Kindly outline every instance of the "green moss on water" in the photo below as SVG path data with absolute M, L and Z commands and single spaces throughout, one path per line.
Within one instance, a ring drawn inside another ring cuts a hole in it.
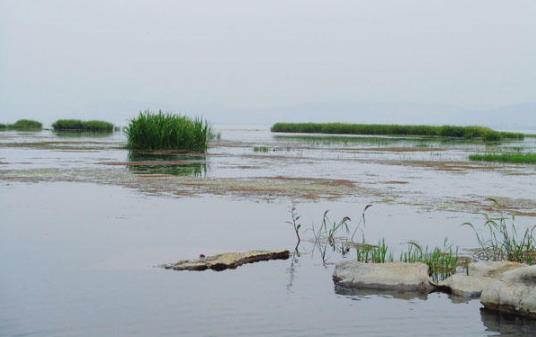
M 532 164 L 536 164 L 536 153 L 485 153 L 481 154 L 474 154 L 469 156 L 469 159 L 473 161 L 500 162 L 507 163 Z

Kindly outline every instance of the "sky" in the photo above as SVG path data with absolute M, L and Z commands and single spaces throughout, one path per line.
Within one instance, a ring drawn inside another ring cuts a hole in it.
M 0 122 L 11 122 L 21 117 L 34 118 L 49 123 L 58 118 L 104 119 L 123 124 L 143 109 L 156 109 L 202 116 L 216 123 L 266 124 L 279 120 L 298 121 L 324 121 L 486 124 L 519 127 L 536 125 L 536 0 L 325 0 L 196 0 L 91 0 L 0 0 Z

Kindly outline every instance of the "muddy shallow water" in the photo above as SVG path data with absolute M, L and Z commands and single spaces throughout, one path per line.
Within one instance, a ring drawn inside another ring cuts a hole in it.
M 335 218 L 347 215 L 357 220 L 365 204 L 375 204 L 367 211 L 366 238 L 374 242 L 383 237 L 396 248 L 411 240 L 439 246 L 446 236 L 463 249 L 475 247 L 474 235 L 460 224 L 466 221 L 480 223 L 480 212 L 497 210 L 484 199 L 496 196 L 502 209 L 517 212 L 520 225 L 536 224 L 536 169 L 532 166 L 470 163 L 466 159 L 468 152 L 485 150 L 486 144 L 446 143 L 401 139 L 306 139 L 270 134 L 264 129 L 222 129 L 222 139 L 212 145 L 207 156 L 176 154 L 131 155 L 122 148 L 124 140 L 120 133 L 105 137 L 59 137 L 46 131 L 39 133 L 0 133 L 0 254 L 3 270 L 0 276 L 0 336 L 350 336 L 530 336 L 536 327 L 535 322 L 512 319 L 481 311 L 479 301 L 466 302 L 438 293 L 418 298 L 399 298 L 384 294 L 339 292 L 331 280 L 333 264 L 323 265 L 306 239 L 300 248 L 302 256 L 283 261 L 261 262 L 222 272 L 176 272 L 153 267 L 159 264 L 199 255 L 239 250 L 293 248 L 295 243 L 292 230 L 287 223 L 289 205 L 294 201 L 306 229 L 318 222 L 327 208 Z M 498 145 L 534 149 L 533 139 L 521 143 Z M 335 263 L 343 258 L 332 253 L 327 262 Z

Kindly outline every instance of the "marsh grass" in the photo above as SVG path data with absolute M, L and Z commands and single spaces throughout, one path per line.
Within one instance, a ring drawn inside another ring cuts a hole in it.
M 519 232 L 515 224 L 515 216 L 507 217 L 503 212 L 498 216 L 494 217 L 484 213 L 485 220 L 482 230 L 478 230 L 475 225 L 469 222 L 462 224 L 471 228 L 475 234 L 478 243 L 480 247 L 475 251 L 476 258 L 481 260 L 502 261 L 506 260 L 515 262 L 526 263 L 531 265 L 536 263 L 536 241 L 534 235 L 536 229 L 536 225 L 527 228 L 523 231 Z M 494 199 L 490 199 L 492 202 L 497 203 Z
M 499 162 L 506 163 L 532 164 L 536 164 L 536 153 L 486 153 L 482 154 L 475 154 L 468 156 L 471 161 Z
M 65 131 L 78 132 L 113 132 L 114 128 L 113 124 L 105 121 L 93 120 L 86 121 L 74 119 L 60 119 L 52 124 L 53 130 L 59 132 Z
M 389 251 L 389 248 L 385 242 L 385 239 L 381 239 L 377 245 L 373 245 L 364 243 L 360 244 L 355 244 L 354 247 L 356 251 L 356 261 L 364 263 L 380 263 L 393 262 L 394 260 L 392 255 Z
M 125 131 L 127 138 L 127 147 L 133 150 L 161 150 L 165 149 L 182 150 L 198 152 L 206 152 L 208 145 L 208 141 L 212 137 L 212 133 L 206 121 L 200 118 L 193 119 L 187 116 L 175 114 L 167 113 L 160 111 L 156 113 L 149 111 L 145 111 L 140 113 L 137 117 L 131 120 Z
M 295 233 L 297 242 L 295 247 L 295 251 L 298 252 L 298 249 L 301 242 L 300 231 L 302 225 L 299 221 L 301 217 L 301 216 L 297 214 L 297 211 L 295 205 L 293 204 L 290 209 L 289 213 L 290 211 L 291 220 L 286 222 L 291 225 Z
M 0 130 L 6 130 L 27 131 L 38 131 L 42 129 L 42 123 L 39 122 L 34 120 L 24 119 L 22 119 L 17 121 L 13 124 L 0 124 Z
M 400 262 L 411 263 L 423 263 L 428 265 L 430 275 L 434 282 L 442 281 L 453 274 L 456 273 L 459 262 L 458 248 L 454 249 L 452 245 L 445 239 L 443 248 L 437 248 L 430 249 L 427 247 L 423 247 L 415 241 L 408 242 L 408 248 L 400 254 Z
M 520 133 L 504 132 L 496 131 L 487 127 L 477 126 L 454 126 L 448 125 L 440 126 L 418 125 L 359 124 L 337 123 L 276 123 L 271 128 L 271 132 L 302 133 L 339 134 L 374 135 L 416 136 L 418 136 L 459 138 L 462 139 L 482 139 L 486 141 L 499 141 L 503 139 L 523 139 L 524 135 Z

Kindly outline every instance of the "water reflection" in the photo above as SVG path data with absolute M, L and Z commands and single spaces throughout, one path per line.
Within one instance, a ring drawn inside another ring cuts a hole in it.
M 536 319 L 531 319 L 519 317 L 488 310 L 483 308 L 481 311 L 481 319 L 487 331 L 497 333 L 501 336 L 514 337 L 534 336 L 536 333 Z
M 207 167 L 205 155 L 195 154 L 173 154 L 151 153 L 144 153 L 134 152 L 130 151 L 128 155 L 128 162 L 127 166 L 130 171 L 136 174 L 162 174 L 180 176 L 205 177 L 207 174 Z
M 110 135 L 114 135 L 114 131 L 96 131 L 92 132 L 86 131 L 54 131 L 53 134 L 59 138 L 106 138 L 112 136 Z
M 378 296 L 399 299 L 407 300 L 418 299 L 425 300 L 429 297 L 427 293 L 400 291 L 385 290 L 371 289 L 359 289 L 346 287 L 338 285 L 335 285 L 334 289 L 336 294 L 341 295 L 352 297 L 352 298 L 357 300 L 373 296 Z
M 288 142 L 293 142 L 327 146 L 334 145 L 354 145 L 359 144 L 364 145 L 387 146 L 392 144 L 420 147 L 428 147 L 432 145 L 454 145 L 458 144 L 496 146 L 503 144 L 516 144 L 516 147 L 522 147 L 528 142 L 525 140 L 515 140 L 507 139 L 495 142 L 485 142 L 479 139 L 463 139 L 445 138 L 410 136 L 405 137 L 389 136 L 369 136 L 347 135 L 272 135 L 273 139 L 277 141 Z

